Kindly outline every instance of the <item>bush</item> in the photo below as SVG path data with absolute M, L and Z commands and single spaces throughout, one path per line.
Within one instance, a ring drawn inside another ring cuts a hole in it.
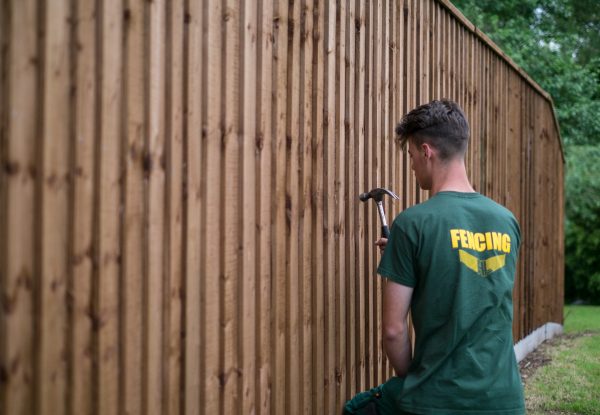
M 600 162 L 600 146 L 583 145 L 581 146 L 570 146 L 566 155 L 568 172 L 565 189 L 566 210 L 565 233 L 565 295 L 567 300 L 580 299 L 600 304 Z

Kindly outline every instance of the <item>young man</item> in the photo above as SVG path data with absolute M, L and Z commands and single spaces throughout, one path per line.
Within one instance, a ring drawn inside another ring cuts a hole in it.
M 442 99 L 420 106 L 406 115 L 396 129 L 403 145 L 407 143 L 413 171 L 420 187 L 430 191 L 430 199 L 403 211 L 394 221 L 389 240 L 381 239 L 376 242 L 384 252 L 377 272 L 386 279 L 383 297 L 383 341 L 387 356 L 397 375 L 379 387 L 359 395 L 345 405 L 346 413 L 357 414 L 377 408 L 377 414 L 476 414 L 519 415 L 525 413 L 523 391 L 513 347 L 512 328 L 512 292 L 520 240 L 519 225 L 510 211 L 475 191 L 469 182 L 464 161 L 469 135 L 469 128 L 464 113 L 456 103 Z M 410 308 L 415 331 L 415 348 L 412 356 L 406 317 Z

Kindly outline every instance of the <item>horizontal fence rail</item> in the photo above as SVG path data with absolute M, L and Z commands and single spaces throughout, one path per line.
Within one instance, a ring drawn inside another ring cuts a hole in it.
M 380 229 L 374 206 L 360 202 L 357 195 L 374 187 L 392 188 L 402 200 L 384 202 L 390 218 L 428 197 L 415 183 L 406 153 L 394 138 L 394 127 L 404 113 L 421 103 L 445 96 L 461 103 L 471 124 L 471 143 L 465 163 L 475 189 L 512 209 L 521 224 L 523 240 L 514 292 L 514 334 L 515 342 L 547 322 L 562 322 L 563 274 L 563 157 L 551 99 L 445 0 L 277 0 L 85 0 L 5 0 L 0 9 L 0 414 L 337 414 L 346 399 L 387 379 L 393 371 L 382 350 L 381 281 L 375 272 L 380 256 L 374 244 Z

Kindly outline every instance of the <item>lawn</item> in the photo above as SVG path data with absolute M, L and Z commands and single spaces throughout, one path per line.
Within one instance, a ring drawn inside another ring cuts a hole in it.
M 565 335 L 544 343 L 540 348 L 540 352 L 551 361 L 537 370 L 526 382 L 525 391 L 528 414 L 600 414 L 600 306 L 566 306 L 565 311 Z

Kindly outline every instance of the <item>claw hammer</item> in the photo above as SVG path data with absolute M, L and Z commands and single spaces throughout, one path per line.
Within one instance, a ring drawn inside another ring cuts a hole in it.
M 376 202 L 379 214 L 382 224 L 382 237 L 388 239 L 390 233 L 385 214 L 382 200 L 384 195 L 388 194 L 387 195 L 395 199 L 400 199 L 396 194 L 389 190 L 384 188 L 376 188 L 365 193 L 359 194 L 359 199 L 364 202 L 370 199 L 372 199 Z

